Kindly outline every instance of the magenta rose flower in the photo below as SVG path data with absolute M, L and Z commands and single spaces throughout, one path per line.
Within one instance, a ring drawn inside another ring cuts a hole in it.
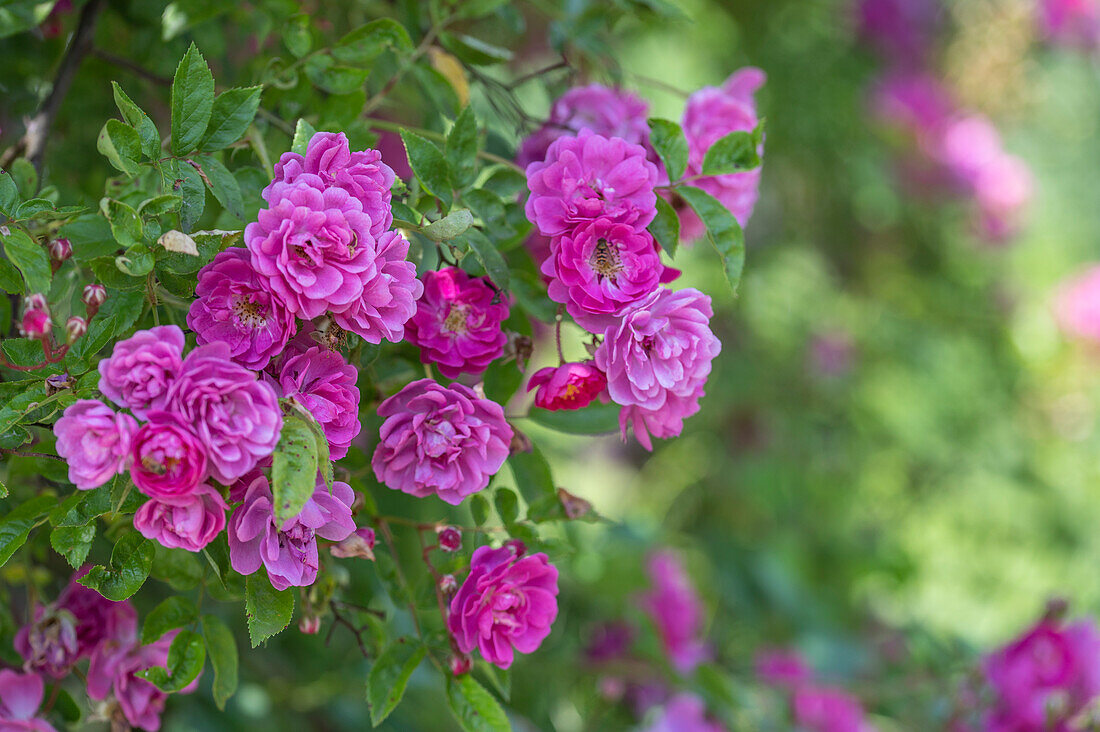
M 856 698 L 841 690 L 818 686 L 804 686 L 795 690 L 792 699 L 793 716 L 797 725 L 808 732 L 871 732 L 871 728 L 866 724 L 862 706 Z
M 524 168 L 531 163 L 544 160 L 549 145 L 560 137 L 574 134 L 585 129 L 606 137 L 619 137 L 632 144 L 647 145 L 649 136 L 648 119 L 648 103 L 630 91 L 595 84 L 572 88 L 553 103 L 547 123 L 522 141 L 517 157 L 517 163 Z
M 22 627 L 16 634 L 13 644 L 17 652 L 24 658 L 26 670 L 60 679 L 68 675 L 73 665 L 81 656 L 75 615 L 65 609 L 52 604 L 35 608 L 33 621 Z
M 331 460 L 345 457 L 352 440 L 360 433 L 359 408 L 360 394 L 356 385 L 358 373 L 355 367 L 347 363 L 339 353 L 315 346 L 281 362 L 278 381 L 283 397 L 292 398 L 303 406 L 320 424 L 329 442 Z
M 98 487 L 125 470 L 130 458 L 131 439 L 137 427 L 136 421 L 128 415 L 114 412 L 110 407 L 96 400 L 79 400 L 68 407 L 54 425 L 57 454 L 67 461 L 69 479 L 78 489 L 85 490 Z
M 631 226 L 600 218 L 553 239 L 550 255 L 542 265 L 542 272 L 549 277 L 549 296 L 552 301 L 565 304 L 567 311 L 581 327 L 591 331 L 601 331 L 615 321 L 615 313 L 625 306 L 637 302 L 658 288 L 664 269 L 654 240 L 647 231 L 637 231 Z
M 650 410 L 662 408 L 670 395 L 691 399 L 705 383 L 711 369 L 711 361 L 720 353 L 721 345 L 708 326 L 712 311 L 709 297 L 692 288 L 674 291 L 662 288 L 622 312 L 620 323 L 607 329 L 603 341 L 594 354 L 595 365 L 607 375 L 609 393 L 612 401 L 624 406 L 634 405 Z
M 425 363 L 434 363 L 446 378 L 456 378 L 462 373 L 478 374 L 485 370 L 491 362 L 502 355 L 507 339 L 501 323 L 508 318 L 510 310 L 506 297 L 489 286 L 485 279 L 471 277 L 457 267 L 448 267 L 441 270 L 424 272 L 424 289 L 415 313 L 406 326 L 406 339 L 421 349 L 421 360 Z
M 640 232 L 652 221 L 656 213 L 654 188 L 658 178 L 658 169 L 647 159 L 645 147 L 614 137 L 609 138 L 583 129 L 576 137 L 560 137 L 550 145 L 545 159 L 527 165 L 526 174 L 531 194 L 526 203 L 527 218 L 546 236 L 555 236 L 573 229 L 576 225 L 602 217 L 630 225 Z
M 543 553 L 526 555 L 519 542 L 510 542 L 498 549 L 482 545 L 472 555 L 469 574 L 451 601 L 447 625 L 461 652 L 470 654 L 476 647 L 485 660 L 506 670 L 513 662 L 514 652 L 533 653 L 550 633 L 551 625 L 557 616 L 558 572 Z
M 625 406 L 620 411 L 619 419 L 621 435 L 624 443 L 627 439 L 628 429 L 632 430 L 635 437 L 646 450 L 653 451 L 652 438 L 667 439 L 678 436 L 682 433 L 684 420 L 698 412 L 700 408 L 699 400 L 705 393 L 700 385 L 693 394 L 685 397 L 669 393 L 664 404 L 656 409 L 648 409 L 635 405 Z
M 499 471 L 508 455 L 513 429 L 506 423 L 501 405 L 479 396 L 470 388 L 457 383 L 443 386 L 430 379 L 423 379 L 411 383 L 380 404 L 377 414 L 385 419 L 380 430 L 380 439 L 371 461 L 377 479 L 389 487 L 419 497 L 434 495 L 452 505 L 457 505 L 467 496 L 484 489 L 492 476 Z
M 406 260 L 410 243 L 397 231 L 384 232 L 377 238 L 374 263 L 374 275 L 364 283 L 362 296 L 345 310 L 334 314 L 334 319 L 339 326 L 358 335 L 368 342 L 374 344 L 380 343 L 382 339 L 395 343 L 403 341 L 406 323 L 416 311 L 417 301 L 423 293 L 423 285 L 416 275 L 416 266 Z
M 245 367 L 256 370 L 263 369 L 274 356 L 278 355 L 296 331 L 295 318 L 279 298 L 266 287 L 266 282 L 252 268 L 249 252 L 241 248 L 232 248 L 217 254 L 213 260 L 199 271 L 196 298 L 189 310 L 186 322 L 195 333 L 199 345 L 219 341 L 228 344 L 233 359 Z
M 134 527 L 145 537 L 156 541 L 168 548 L 182 548 L 192 552 L 198 552 L 211 542 L 226 526 L 226 513 L 229 507 L 218 491 L 207 484 L 202 484 L 192 490 L 185 501 L 177 499 L 171 502 L 152 499 L 139 508 L 134 517 Z
M 178 378 L 172 383 L 167 402 L 168 408 L 192 424 L 206 450 L 209 472 L 218 482 L 228 485 L 254 467 L 259 460 L 271 454 L 278 440 L 282 425 L 282 419 L 274 389 L 269 385 L 257 380 L 256 374 L 231 361 L 228 346 L 220 341 L 195 348 L 183 362 Z
M 374 149 L 352 152 L 344 133 L 316 132 L 309 142 L 304 156 L 293 152 L 284 152 L 275 166 L 273 182 L 263 191 L 263 198 L 272 206 L 276 205 L 280 196 L 280 183 L 292 184 L 305 174 L 316 175 L 326 187 L 341 188 L 360 202 L 362 210 L 370 219 L 369 231 L 373 238 L 378 239 L 392 225 L 391 190 L 395 178 L 394 171 L 381 160 L 381 153 Z
M 98 369 L 100 374 L 99 389 L 105 396 L 119 406 L 129 408 L 136 417 L 143 420 L 148 410 L 161 408 L 165 401 L 169 386 L 180 368 L 185 341 L 183 332 L 178 326 L 158 326 L 134 334 L 129 338 L 116 343 L 111 356 L 99 362 Z
M 1060 327 L 1066 333 L 1074 337 L 1096 342 L 1100 342 L 1100 265 L 1091 265 L 1082 272 L 1073 276 L 1059 286 L 1054 305 L 1055 314 Z
M 228 534 L 231 565 L 238 572 L 247 576 L 265 565 L 272 586 L 279 591 L 291 586 L 309 586 L 315 582 L 319 566 L 317 536 L 339 543 L 356 530 L 350 508 L 355 494 L 346 483 L 334 480 L 331 493 L 321 480 L 300 512 L 279 526 L 276 522 L 270 486 L 266 478 L 260 475 L 248 488 L 242 504 L 235 509 L 230 519 Z
M 648 565 L 648 572 L 652 588 L 642 599 L 642 607 L 652 619 L 660 637 L 666 653 L 675 668 L 683 674 L 690 674 L 697 665 L 709 657 L 709 649 L 701 637 L 704 623 L 704 608 L 680 560 L 672 552 L 662 551 L 651 556 Z
M 766 81 L 764 72 L 755 68 L 745 68 L 736 72 L 720 87 L 706 87 L 693 93 L 687 102 L 682 122 L 689 147 L 689 158 L 686 173 L 688 177 L 700 175 L 705 154 L 715 142 L 731 132 L 753 130 L 758 122 L 753 94 Z M 701 188 L 716 198 L 745 226 L 750 218 L 758 195 L 760 167 L 746 172 L 704 177 L 693 181 L 692 185 Z M 682 206 L 680 210 L 681 232 L 685 242 L 693 241 L 703 235 L 704 227 L 690 206 Z
M 557 367 L 546 367 L 536 372 L 529 381 L 527 391 L 536 389 L 535 406 L 553 411 L 579 409 L 589 405 L 593 400 L 605 394 L 607 383 L 605 375 L 591 361 L 564 363 Z
M 362 296 L 365 285 L 375 273 L 375 240 L 370 231 L 372 223 L 359 201 L 342 188 L 324 186 L 320 178 L 312 174 L 301 174 L 294 183 L 277 182 L 267 189 L 272 207 L 259 211 L 258 220 L 245 227 L 245 240 L 254 270 L 266 280 L 266 284 L 286 305 L 291 312 L 304 319 L 312 319 L 329 310 L 340 312 L 352 307 Z
M 0 728 L 6 732 L 56 732 L 55 728 L 44 720 L 36 716 L 43 699 L 44 683 L 39 675 L 32 673 L 21 673 L 8 669 L 2 669 L 0 673 Z
M 705 702 L 700 697 L 687 693 L 678 693 L 670 699 L 663 705 L 653 723 L 643 728 L 640 732 L 725 732 L 725 727 L 707 717 Z
M 176 413 L 157 410 L 149 412 L 147 422 L 139 428 L 132 438 L 130 474 L 138 490 L 150 497 L 162 502 L 180 505 L 190 503 L 192 490 L 207 476 L 207 459 L 204 445 L 189 422 Z
M 82 657 L 90 655 L 104 638 L 109 629 L 124 621 L 124 617 L 134 613 L 133 608 L 128 601 L 112 601 L 102 597 L 98 592 L 80 584 L 79 580 L 86 575 L 90 565 L 86 565 L 72 575 L 69 583 L 55 601 L 56 608 L 70 612 L 75 620 L 78 646 L 78 655 Z
M 941 9 L 939 3 L 925 0 L 860 0 L 857 7 L 857 18 L 860 35 L 884 57 L 894 63 L 905 67 L 912 68 L 923 66 L 939 24 Z
M 1083 620 L 1067 625 L 1052 619 L 1044 618 L 1019 638 L 986 657 L 982 665 L 986 678 L 996 697 L 994 708 L 989 712 L 986 723 L 989 729 L 1004 730 L 1069 730 L 1066 724 L 1100 695 L 1100 635 L 1092 621 Z

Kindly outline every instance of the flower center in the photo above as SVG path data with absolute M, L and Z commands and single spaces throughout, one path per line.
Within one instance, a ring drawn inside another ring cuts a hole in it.
M 622 263 L 618 251 L 605 238 L 599 238 L 589 261 L 590 266 L 596 273 L 598 282 L 602 282 L 604 277 L 612 277 L 623 269 Z
M 655 345 L 655 339 L 652 335 L 647 335 L 642 339 L 641 344 L 643 349 L 646 353 L 648 355 L 652 350 Z
M 456 333 L 464 334 L 468 331 L 467 320 L 470 310 L 469 305 L 455 303 L 450 305 L 447 316 L 443 324 L 445 330 Z
M 267 323 L 264 306 L 259 303 L 242 298 L 235 301 L 232 308 L 234 313 L 241 324 L 250 328 L 259 328 L 265 326 Z

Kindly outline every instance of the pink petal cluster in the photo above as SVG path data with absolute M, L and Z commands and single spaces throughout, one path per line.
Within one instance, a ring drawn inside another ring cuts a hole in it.
M 671 552 L 663 551 L 651 556 L 648 563 L 648 573 L 652 589 L 642 598 L 642 607 L 654 622 L 665 651 L 674 667 L 682 673 L 689 673 L 710 655 L 708 646 L 702 639 L 704 619 L 704 608 L 679 558 Z
M 1054 309 L 1057 320 L 1063 331 L 1075 337 L 1094 342 L 1100 343 L 1100 265 L 1091 265 L 1082 272 L 1070 278 L 1060 285 L 1055 298 Z
M 384 420 L 380 430 L 380 440 L 371 460 L 376 478 L 389 487 L 419 497 L 433 495 L 450 504 L 457 505 L 466 497 L 485 488 L 493 474 L 499 471 L 508 455 L 513 431 L 505 420 L 501 406 L 478 395 L 470 388 L 456 382 L 446 387 L 429 379 L 422 379 L 411 383 L 379 405 L 378 413 Z
M 679 693 L 667 701 L 660 709 L 655 719 L 648 725 L 642 728 L 642 732 L 724 732 L 726 727 L 708 718 L 706 714 L 706 706 L 703 699 L 693 694 L 685 693 Z
M 355 495 L 347 483 L 334 480 L 331 492 L 320 480 L 314 492 L 297 515 L 288 519 L 280 526 L 276 521 L 271 489 L 266 478 L 260 475 L 248 486 L 241 505 L 235 509 L 230 519 L 228 535 L 231 566 L 243 575 L 252 574 L 264 566 L 273 587 L 280 591 L 292 586 L 310 586 L 316 581 L 319 565 L 317 537 L 340 542 L 356 531 L 350 508 Z
M 162 408 L 167 397 L 168 386 L 180 369 L 185 342 L 183 332 L 178 326 L 158 326 L 136 333 L 128 339 L 117 342 L 111 356 L 99 362 L 98 369 L 100 374 L 99 389 L 105 396 L 120 407 L 127 408 L 139 419 L 144 419 L 147 410 Z
M 502 328 L 503 321 L 508 318 L 510 310 L 506 296 L 493 289 L 485 278 L 471 277 L 458 267 L 447 267 L 441 270 L 424 272 L 424 291 L 418 302 L 416 312 L 406 325 L 406 340 L 420 348 L 422 362 L 435 364 L 441 373 L 448 378 L 456 378 L 462 373 L 478 374 L 484 371 L 491 362 L 502 355 L 507 339 Z
M 157 410 L 148 413 L 148 421 L 137 430 L 131 441 L 131 477 L 139 491 L 158 501 L 180 505 L 188 503 L 195 488 L 207 476 L 207 459 L 205 447 L 189 422 L 176 413 Z
M 731 132 L 754 130 L 758 122 L 754 93 L 765 83 L 766 77 L 762 70 L 754 68 L 745 68 L 734 73 L 719 87 L 706 87 L 693 93 L 687 102 L 682 121 L 682 126 L 689 145 L 687 177 L 700 175 L 705 154 L 715 142 Z M 744 172 L 704 177 L 693 181 L 692 185 L 701 188 L 716 198 L 745 226 L 751 216 L 757 198 L 760 179 L 760 168 Z M 690 207 L 680 206 L 681 233 L 685 242 L 695 241 L 705 232 L 702 222 Z
M 0 730 L 7 732 L 56 732 L 54 727 L 36 715 L 43 701 L 44 685 L 42 678 L 32 672 L 24 674 L 8 669 L 2 669 L 0 673 Z
M 547 636 L 557 615 L 558 572 L 543 553 L 527 555 L 519 542 L 510 542 L 498 549 L 482 545 L 472 555 L 469 574 L 451 601 L 447 625 L 461 652 L 470 654 L 476 647 L 485 660 L 506 670 L 513 662 L 514 652 L 533 653 Z
M 839 689 L 821 686 L 808 685 L 798 688 L 794 691 L 791 704 L 796 724 L 807 732 L 872 732 L 870 725 L 866 722 L 862 706 L 857 698 Z
M 1100 46 L 1100 3 L 1095 0 L 1038 0 L 1038 20 L 1041 31 L 1053 42 L 1086 50 L 1091 50 Z
M 228 506 L 219 491 L 204 483 L 192 489 L 185 502 L 153 499 L 140 506 L 134 517 L 134 527 L 145 537 L 156 541 L 167 548 L 181 548 L 193 552 L 201 551 L 225 528 Z
M 985 658 L 983 668 L 987 680 L 994 693 L 996 700 L 986 719 L 986 729 L 996 732 L 1067 732 L 1075 727 L 1070 722 L 1100 696 L 1100 634 L 1093 622 L 1084 619 L 1068 625 L 1052 618 L 1044 618 L 1023 635 Z
M 635 405 L 624 406 L 620 412 L 619 421 L 622 439 L 626 441 L 628 433 L 632 431 L 639 443 L 647 450 L 653 451 L 652 438 L 669 439 L 682 433 L 684 420 L 698 412 L 700 408 L 699 400 L 706 394 L 700 385 L 691 395 L 685 396 L 669 393 L 664 404 L 655 410 Z
M 303 406 L 321 426 L 329 443 L 330 459 L 344 458 L 352 441 L 360 432 L 359 409 L 360 393 L 356 385 L 358 372 L 337 352 L 315 346 L 297 355 L 291 355 L 280 362 L 278 381 L 283 397 L 293 399 Z
M 110 407 L 96 400 L 79 400 L 68 407 L 54 425 L 57 454 L 67 461 L 69 480 L 81 490 L 98 487 L 126 469 L 131 458 L 130 445 L 138 423 L 129 415 L 114 412 Z
M 563 364 L 557 367 L 546 367 L 536 372 L 529 381 L 527 391 L 537 389 L 535 397 L 535 406 L 552 411 L 579 409 L 589 405 L 594 399 L 605 395 L 607 384 L 606 376 L 590 361 Z
M 369 343 L 378 344 L 384 339 L 396 343 L 404 338 L 406 324 L 416 311 L 417 301 L 423 293 L 423 284 L 417 279 L 415 265 L 407 261 L 409 243 L 399 232 L 391 231 L 380 235 L 377 239 L 371 277 L 364 286 L 362 297 L 342 312 L 334 313 L 334 319 L 340 327 L 357 334 Z
M 525 170 L 530 191 L 525 210 L 528 218 L 545 236 L 554 236 L 568 232 L 577 225 L 602 216 L 641 230 L 651 222 L 655 215 L 655 186 L 659 175 L 656 166 L 647 159 L 645 147 L 614 137 L 608 138 L 585 129 L 574 137 L 561 137 L 549 146 L 545 160 L 530 163 Z
M 15 650 L 24 658 L 26 670 L 50 676 L 55 679 L 62 679 L 70 672 L 71 668 L 80 657 L 80 644 L 77 632 L 77 621 L 73 613 L 57 604 L 35 607 L 33 621 L 20 629 L 14 639 Z
M 213 260 L 199 271 L 195 299 L 192 303 L 187 318 L 188 326 L 195 332 L 198 345 L 219 341 L 228 344 L 233 359 L 247 368 L 260 370 L 279 354 L 296 331 L 295 318 L 279 297 L 265 286 L 265 281 L 253 270 L 249 251 L 239 248 L 232 248 L 217 254 Z
M 580 326 L 588 330 L 598 331 L 615 321 L 615 314 L 624 307 L 639 301 L 652 293 L 659 285 L 664 268 L 661 262 L 656 242 L 648 232 L 603 216 L 552 239 L 550 255 L 542 265 L 542 272 L 550 278 L 548 292 L 551 300 L 565 304 L 567 311 Z

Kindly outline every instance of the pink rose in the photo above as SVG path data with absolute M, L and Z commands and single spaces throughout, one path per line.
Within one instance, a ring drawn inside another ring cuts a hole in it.
M 145 503 L 134 516 L 134 527 L 145 537 L 156 541 L 168 548 L 182 548 L 192 552 L 198 552 L 211 542 L 226 526 L 226 514 L 228 506 L 218 491 L 207 484 L 201 484 L 191 491 L 186 502 L 178 499 L 170 503 L 154 499 Z
M 557 367 L 546 367 L 536 372 L 529 381 L 527 391 L 536 389 L 535 406 L 553 411 L 579 409 L 589 405 L 593 400 L 606 393 L 607 381 L 605 375 L 590 361 L 563 364 Z
M 130 469 L 131 477 L 139 491 L 158 501 L 185 505 L 192 502 L 191 493 L 207 475 L 207 459 L 204 446 L 190 423 L 177 414 L 158 410 L 147 413 L 148 420 L 134 435 L 131 444 L 132 459 Z
M 360 432 L 359 410 L 360 394 L 356 386 L 358 371 L 344 360 L 340 353 L 315 346 L 306 351 L 281 361 L 278 382 L 282 390 L 282 396 L 296 400 L 315 418 L 322 428 L 330 445 L 330 458 L 334 460 L 345 457 L 352 441 Z
M 137 427 L 136 421 L 128 415 L 114 412 L 111 408 L 101 402 L 93 400 L 80 400 L 67 407 L 63 415 L 54 425 L 57 454 L 67 461 L 69 479 L 77 488 L 85 490 L 97 487 L 107 482 L 115 475 L 124 471 L 129 461 L 131 439 Z
M 119 406 L 129 408 L 136 417 L 144 419 L 147 411 L 163 407 L 169 386 L 180 368 L 185 341 L 183 332 L 178 326 L 158 326 L 134 334 L 130 338 L 117 342 L 110 358 L 101 360 L 98 365 L 100 375 L 99 390 L 109 399 Z

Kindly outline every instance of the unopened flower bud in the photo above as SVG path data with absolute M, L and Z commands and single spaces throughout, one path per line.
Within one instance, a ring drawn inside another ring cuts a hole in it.
M 449 601 L 453 596 L 457 590 L 457 582 L 454 576 L 450 574 L 446 574 L 441 577 L 439 581 L 439 589 L 445 600 Z
M 514 553 L 517 557 L 525 554 L 527 548 L 524 542 L 518 539 L 510 539 L 504 543 L 502 548 L 507 548 Z
M 60 238 L 50 242 L 48 247 L 51 258 L 55 261 L 59 263 L 63 262 L 70 258 L 72 254 L 72 246 L 70 241 L 66 238 Z
M 454 526 L 442 526 L 437 529 L 437 537 L 440 549 L 446 552 L 455 552 L 461 549 L 462 545 L 462 535 L 460 529 Z
M 25 311 L 43 311 L 47 313 L 49 312 L 48 303 L 44 295 L 36 293 L 29 295 L 24 298 L 24 307 Z
M 83 317 L 77 316 L 71 316 L 66 323 L 67 343 L 72 344 L 86 333 L 87 329 L 87 322 Z
M 469 655 L 465 655 L 458 656 L 452 656 L 450 660 L 450 669 L 453 675 L 457 677 L 468 673 L 472 667 L 472 661 Z
M 315 615 L 305 615 L 301 617 L 299 624 L 299 631 L 304 634 L 317 634 L 321 627 L 321 618 Z
M 107 293 L 105 287 L 99 284 L 89 284 L 84 287 L 83 291 L 82 300 L 91 312 L 93 308 L 98 309 L 98 307 L 104 303 L 107 298 Z
M 20 330 L 22 335 L 27 338 L 38 340 L 43 340 L 49 337 L 51 333 L 51 324 L 49 313 L 45 310 L 26 310 L 20 324 Z

